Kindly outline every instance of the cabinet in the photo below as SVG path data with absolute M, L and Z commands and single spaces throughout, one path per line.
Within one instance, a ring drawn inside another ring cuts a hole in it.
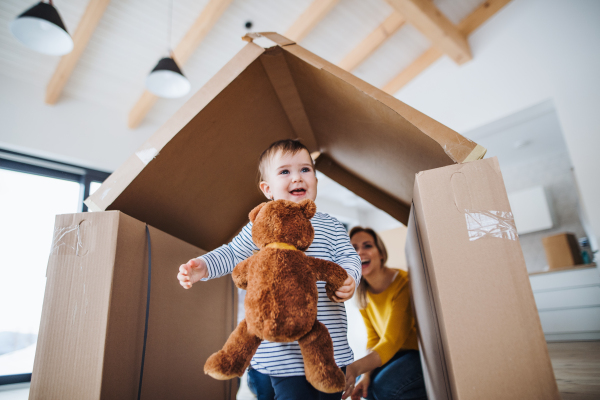
M 530 275 L 530 279 L 543 330 L 547 341 L 600 340 L 600 274 L 598 268 L 593 265 L 548 272 L 538 273 Z

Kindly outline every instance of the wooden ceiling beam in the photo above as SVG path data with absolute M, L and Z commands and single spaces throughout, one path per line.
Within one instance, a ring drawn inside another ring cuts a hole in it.
M 62 57 L 46 88 L 45 102 L 51 105 L 56 104 L 77 63 L 84 51 L 91 37 L 111 0 L 90 0 L 82 17 L 77 27 L 72 36 L 74 46 L 72 51 L 66 55 Z
M 390 94 L 394 94 L 395 93 L 440 58 L 443 54 L 437 47 L 431 47 L 423 53 L 382 88 L 382 90 Z
M 458 29 L 467 37 L 471 34 L 512 0 L 486 0 L 475 10 L 461 21 L 458 25 Z
M 403 26 L 406 20 L 399 12 L 393 12 L 387 19 L 372 32 L 356 47 L 349 53 L 345 57 L 338 65 L 340 67 L 350 72 L 363 62 L 380 47 L 383 43 Z
M 416 28 L 423 34 L 431 40 L 432 44 L 459 64 L 469 61 L 472 57 L 469 45 L 464 34 L 438 9 L 432 1 L 416 0 L 386 0 L 394 9 L 405 17 L 407 21 Z
M 285 33 L 284 36 L 297 42 L 298 43 L 305 38 L 308 34 L 331 10 L 340 0 L 314 0 L 308 7 Z
M 397 92 L 409 82 L 440 58 L 443 54 L 440 50 L 433 46 L 420 56 L 410 65 L 402 71 L 381 89 L 392 95 Z M 462 34 L 467 37 L 512 0 L 486 0 L 474 11 L 460 22 L 457 27 Z
M 233 0 L 210 0 L 181 41 L 176 47 L 173 52 L 173 57 L 181 67 L 190 57 Z M 150 92 L 145 90 L 133 107 L 130 111 L 128 118 L 128 124 L 129 128 L 136 128 L 141 122 L 156 102 L 158 97 Z

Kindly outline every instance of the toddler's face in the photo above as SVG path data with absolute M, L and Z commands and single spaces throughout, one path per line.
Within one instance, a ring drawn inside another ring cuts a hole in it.
M 260 187 L 267 198 L 275 200 L 283 199 L 295 202 L 299 202 L 305 199 L 315 200 L 317 193 L 317 179 L 314 171 L 309 153 L 305 150 L 301 150 L 295 154 L 288 153 L 284 154 L 280 151 L 273 157 L 268 166 L 266 180 L 260 183 Z

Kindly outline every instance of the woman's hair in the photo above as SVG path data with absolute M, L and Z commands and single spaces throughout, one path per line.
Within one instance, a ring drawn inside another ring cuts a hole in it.
M 384 243 L 380 237 L 373 229 L 356 226 L 350 230 L 349 237 L 352 238 L 356 234 L 360 232 L 364 232 L 370 235 L 373 239 L 375 247 L 377 248 L 381 256 L 382 260 L 381 266 L 384 267 L 387 261 L 387 251 Z M 356 291 L 356 301 L 360 309 L 366 308 L 368 302 L 367 299 L 367 290 L 369 286 L 368 282 L 363 278 L 360 283 Z
M 288 139 L 280 140 L 273 143 L 266 149 L 262 153 L 259 158 L 259 163 L 258 167 L 260 176 L 259 177 L 259 182 L 265 180 L 268 164 L 276 154 L 280 151 L 284 154 L 290 153 L 294 155 L 302 150 L 306 150 L 310 156 L 310 152 L 307 147 L 298 140 Z M 311 156 L 311 162 L 314 171 L 314 163 Z

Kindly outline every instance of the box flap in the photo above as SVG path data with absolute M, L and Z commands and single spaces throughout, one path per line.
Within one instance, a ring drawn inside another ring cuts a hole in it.
M 273 33 L 247 35 L 246 40 L 263 35 L 279 45 L 266 49 L 250 42 L 169 120 L 85 202 L 91 210 L 119 210 L 199 247 L 210 250 L 230 239 L 247 220 L 247 212 L 264 199 L 257 186 L 257 167 L 259 154 L 273 141 L 288 138 L 300 138 L 312 151 L 319 151 L 325 161 L 316 164 L 327 175 L 407 224 L 415 172 L 484 157 L 485 149 L 385 93 L 309 52 L 283 36 Z

